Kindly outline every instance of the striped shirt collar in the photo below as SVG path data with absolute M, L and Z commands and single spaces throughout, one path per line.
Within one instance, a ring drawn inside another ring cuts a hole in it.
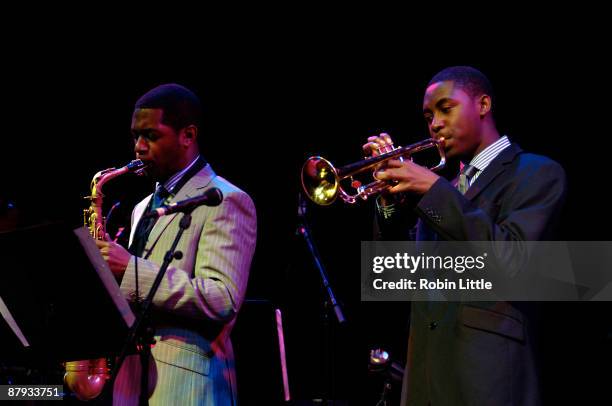
M 489 165 L 505 148 L 509 147 L 511 143 L 506 135 L 505 135 L 499 139 L 492 144 L 487 147 L 473 158 L 470 162 L 470 165 L 475 167 L 480 172 L 487 168 Z
M 168 191 L 173 194 L 173 189 L 180 180 L 191 167 L 196 163 L 200 156 L 198 155 L 192 162 L 183 169 L 172 176 L 163 184 L 164 188 Z M 156 188 L 159 187 L 159 182 L 156 183 Z

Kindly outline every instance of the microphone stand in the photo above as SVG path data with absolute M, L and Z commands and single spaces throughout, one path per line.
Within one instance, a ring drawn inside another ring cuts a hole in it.
M 144 301 L 140 302 L 136 319 L 129 331 L 118 360 L 113 370 L 112 375 L 113 384 L 129 350 L 136 345 L 137 350 L 140 355 L 141 364 L 142 368 L 141 373 L 141 387 L 139 405 L 148 405 L 148 370 L 150 355 L 150 345 L 154 343 L 154 330 L 150 324 L 149 311 L 154 297 L 172 260 L 182 258 L 183 253 L 175 250 L 185 230 L 189 228 L 192 218 L 191 214 L 195 207 L 186 210 L 179 224 L 179 230 L 170 249 L 165 253 L 164 260 L 148 294 Z
M 317 249 L 313 242 L 311 235 L 310 228 L 307 222 L 306 215 L 306 201 L 300 193 L 299 197 L 298 222 L 297 234 L 302 236 L 308 247 L 314 262 L 319 272 L 322 282 L 334 311 L 337 320 L 339 324 L 343 325 L 346 321 L 340 305 L 337 301 L 334 294 L 326 272 L 323 266 Z
M 346 321 L 341 307 L 336 298 L 320 256 L 311 236 L 311 231 L 306 217 L 307 203 L 302 194 L 300 192 L 298 200 L 298 225 L 296 233 L 303 238 L 309 250 L 316 268 L 319 272 L 322 284 L 326 291 L 327 297 L 324 302 L 325 311 L 324 314 L 324 333 L 325 337 L 324 344 L 324 359 L 326 362 L 326 373 L 328 380 L 333 379 L 331 368 L 331 355 L 329 350 L 331 346 L 332 330 L 329 324 L 329 308 L 333 308 L 335 317 L 339 325 L 345 325 Z

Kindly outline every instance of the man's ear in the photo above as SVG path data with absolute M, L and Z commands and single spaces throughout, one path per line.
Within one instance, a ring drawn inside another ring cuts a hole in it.
M 480 113 L 481 118 L 483 118 L 491 111 L 492 107 L 492 102 L 491 97 L 485 94 L 481 95 L 478 101 L 479 115 Z
M 187 147 L 191 145 L 192 144 L 197 142 L 198 130 L 196 126 L 194 125 L 189 125 L 182 130 L 183 135 L 181 138 L 182 144 Z

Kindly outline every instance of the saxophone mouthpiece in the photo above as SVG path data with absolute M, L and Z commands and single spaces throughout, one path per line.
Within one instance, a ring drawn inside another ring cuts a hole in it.
M 138 159 L 132 161 L 126 165 L 128 169 L 128 171 L 140 176 L 144 174 L 145 169 L 150 165 L 145 163 L 142 160 Z

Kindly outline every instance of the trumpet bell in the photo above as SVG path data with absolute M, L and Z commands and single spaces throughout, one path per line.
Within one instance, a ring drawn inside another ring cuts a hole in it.
M 316 204 L 324 206 L 331 205 L 336 199 L 338 195 L 339 183 L 337 172 L 333 165 L 327 160 L 319 156 L 312 156 L 304 164 L 302 169 L 301 178 L 303 189 L 308 197 Z
M 339 195 L 345 203 L 352 204 L 356 203 L 358 199 L 366 200 L 371 196 L 378 194 L 390 188 L 394 184 L 376 179 L 375 172 L 380 166 L 391 159 L 413 159 L 414 154 L 431 149 L 437 150 L 439 157 L 439 162 L 432 166 L 426 166 L 432 171 L 440 170 L 445 166 L 446 160 L 443 139 L 427 139 L 410 145 L 396 148 L 383 154 L 367 158 L 351 164 L 336 168 L 327 160 L 319 156 L 310 157 L 305 163 L 302 168 L 301 178 L 303 190 L 314 203 L 324 206 L 331 205 Z M 375 181 L 365 184 L 353 177 L 368 171 L 374 177 Z M 348 194 L 344 186 L 356 189 L 354 194 Z M 350 180 L 350 185 L 341 185 L 346 181 Z

